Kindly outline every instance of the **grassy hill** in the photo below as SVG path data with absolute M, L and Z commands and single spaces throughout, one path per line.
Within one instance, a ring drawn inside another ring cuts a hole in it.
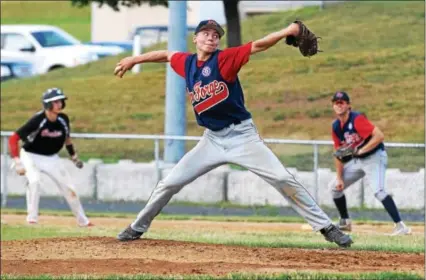
M 263 138 L 330 139 L 330 124 L 334 117 L 330 102 L 331 94 L 337 90 L 345 90 L 352 96 L 354 109 L 362 111 L 385 132 L 386 141 L 424 142 L 424 29 L 425 23 L 424 2 L 351 2 L 329 6 L 324 10 L 313 7 L 250 18 L 242 23 L 243 42 L 257 39 L 287 25 L 296 18 L 302 19 L 317 34 L 323 38 L 319 47 L 325 51 L 310 59 L 302 57 L 297 49 L 280 43 L 266 52 L 254 55 L 239 74 L 245 91 L 247 107 L 252 113 Z M 46 75 L 25 80 L 1 83 L 1 130 L 14 130 L 32 114 L 40 108 L 40 95 L 46 88 L 54 86 L 62 87 L 69 97 L 67 112 L 71 117 L 73 132 L 164 134 L 165 64 L 148 64 L 142 66 L 143 72 L 136 75 L 129 73 L 122 80 L 111 75 L 115 65 L 126 54 L 72 69 L 64 69 Z M 102 146 L 98 142 L 82 140 L 80 149 L 99 156 L 112 155 L 137 159 L 151 156 L 152 142 L 125 144 L 115 140 Z M 191 107 L 187 103 L 187 135 L 201 135 L 203 129 L 197 126 Z M 294 155 L 294 161 L 302 160 L 295 151 L 310 154 L 311 148 L 292 147 L 272 147 L 287 157 Z M 14 18 L 12 12 L 4 9 L 2 1 L 2 24 L 4 12 L 10 22 Z M 83 11 L 73 7 L 77 11 L 70 23 L 77 21 Z M 325 151 L 325 161 L 329 162 L 329 151 Z M 188 50 L 194 50 L 189 39 Z M 42 18 L 34 14 L 28 18 Z M 165 43 L 155 48 L 166 48 Z M 82 32 L 79 38 L 88 38 Z M 418 161 L 424 164 L 424 157 Z M 136 156 L 135 149 L 141 151 Z

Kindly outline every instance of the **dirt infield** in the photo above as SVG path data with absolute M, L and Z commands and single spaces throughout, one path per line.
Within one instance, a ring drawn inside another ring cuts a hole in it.
M 1 241 L 1 274 L 30 275 L 38 275 L 42 274 L 61 275 L 80 274 L 93 275 L 130 274 L 148 273 L 158 275 L 183 274 L 194 274 L 225 275 L 232 272 L 259 273 L 273 273 L 299 271 L 338 272 L 367 272 L 396 271 L 413 272 L 424 275 L 424 253 L 400 253 L 330 249 L 255 248 L 251 247 L 220 245 L 190 242 L 143 239 L 127 243 L 120 243 L 111 237 L 86 237 L 82 238 L 47 238 L 31 240 Z M 291 230 L 301 230 L 301 224 L 238 223 L 229 223 L 194 221 L 155 221 L 155 227 L 173 227 L 186 226 L 201 227 L 205 225 L 222 227 L 227 230 L 241 230 L 252 231 L 268 229 L 273 230 L 278 227 L 289 226 Z M 43 224 L 66 225 L 74 226 L 74 219 L 70 217 L 43 217 Z M 95 219 L 91 220 L 105 227 L 126 225 L 129 221 L 125 219 Z M 23 224 L 23 216 L 5 215 L 1 218 L 9 224 Z M 423 234 L 422 227 L 415 227 L 415 234 Z

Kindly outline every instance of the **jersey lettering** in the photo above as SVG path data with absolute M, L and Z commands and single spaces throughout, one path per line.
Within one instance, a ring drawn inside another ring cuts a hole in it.
M 347 130 L 344 134 L 345 142 L 348 145 L 352 145 L 356 146 L 360 144 L 363 140 L 358 134 L 359 133 L 352 133 L 348 131 Z
M 45 129 L 41 131 L 41 136 L 44 137 L 49 137 L 54 138 L 63 136 L 62 135 L 62 131 L 49 131 L 49 129 Z
M 194 84 L 194 91 L 190 92 L 187 87 L 187 92 L 197 114 L 200 114 L 227 99 L 229 95 L 229 91 L 228 87 L 225 82 L 215 80 L 201 87 L 202 82 L 200 81 Z

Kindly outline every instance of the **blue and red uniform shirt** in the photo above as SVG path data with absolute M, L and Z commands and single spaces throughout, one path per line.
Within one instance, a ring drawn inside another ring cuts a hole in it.
M 334 142 L 334 146 L 336 149 L 344 145 L 348 145 L 361 148 L 363 146 L 371 139 L 371 136 L 374 129 L 374 125 L 362 114 L 358 112 L 352 111 L 349 113 L 349 117 L 346 123 L 341 123 L 339 119 L 335 120 L 332 125 L 332 137 Z M 370 151 L 358 157 L 362 158 L 366 157 L 374 153 L 378 150 L 385 150 L 383 142 L 382 142 Z
M 251 118 L 251 114 L 245 109 L 243 91 L 238 77 L 238 73 L 243 65 L 248 62 L 251 52 L 251 42 L 238 47 L 229 48 L 215 51 L 207 61 L 199 61 L 196 54 L 180 52 L 173 55 L 171 59 L 171 66 L 177 74 L 185 78 L 186 84 L 186 90 L 193 107 L 198 124 L 211 130 L 216 131 L 224 128 L 234 123 L 238 123 L 244 120 Z

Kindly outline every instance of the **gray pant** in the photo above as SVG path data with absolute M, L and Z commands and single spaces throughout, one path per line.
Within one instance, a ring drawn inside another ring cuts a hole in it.
M 385 177 L 387 165 L 387 155 L 386 151 L 382 150 L 378 150 L 373 154 L 365 158 L 357 159 L 353 159 L 344 165 L 343 173 L 344 189 L 348 188 L 351 185 L 360 179 L 364 177 L 367 182 L 373 189 L 375 197 L 380 201 L 381 201 L 387 196 L 387 192 L 385 190 Z M 332 192 L 333 198 L 339 198 L 343 196 L 343 191 L 336 190 L 336 179 L 333 179 L 330 183 L 329 187 Z
M 219 166 L 228 163 L 238 164 L 256 174 L 278 190 L 289 202 L 293 209 L 303 216 L 316 232 L 332 223 L 329 217 L 323 212 L 309 193 L 282 164 L 269 148 L 265 145 L 251 119 L 236 125 L 232 125 L 219 131 L 206 130 L 200 142 L 178 162 L 167 176 L 156 185 L 146 205 L 131 225 L 135 231 L 146 232 L 155 217 L 169 201 L 173 195 L 179 192 L 182 188 L 202 175 Z

